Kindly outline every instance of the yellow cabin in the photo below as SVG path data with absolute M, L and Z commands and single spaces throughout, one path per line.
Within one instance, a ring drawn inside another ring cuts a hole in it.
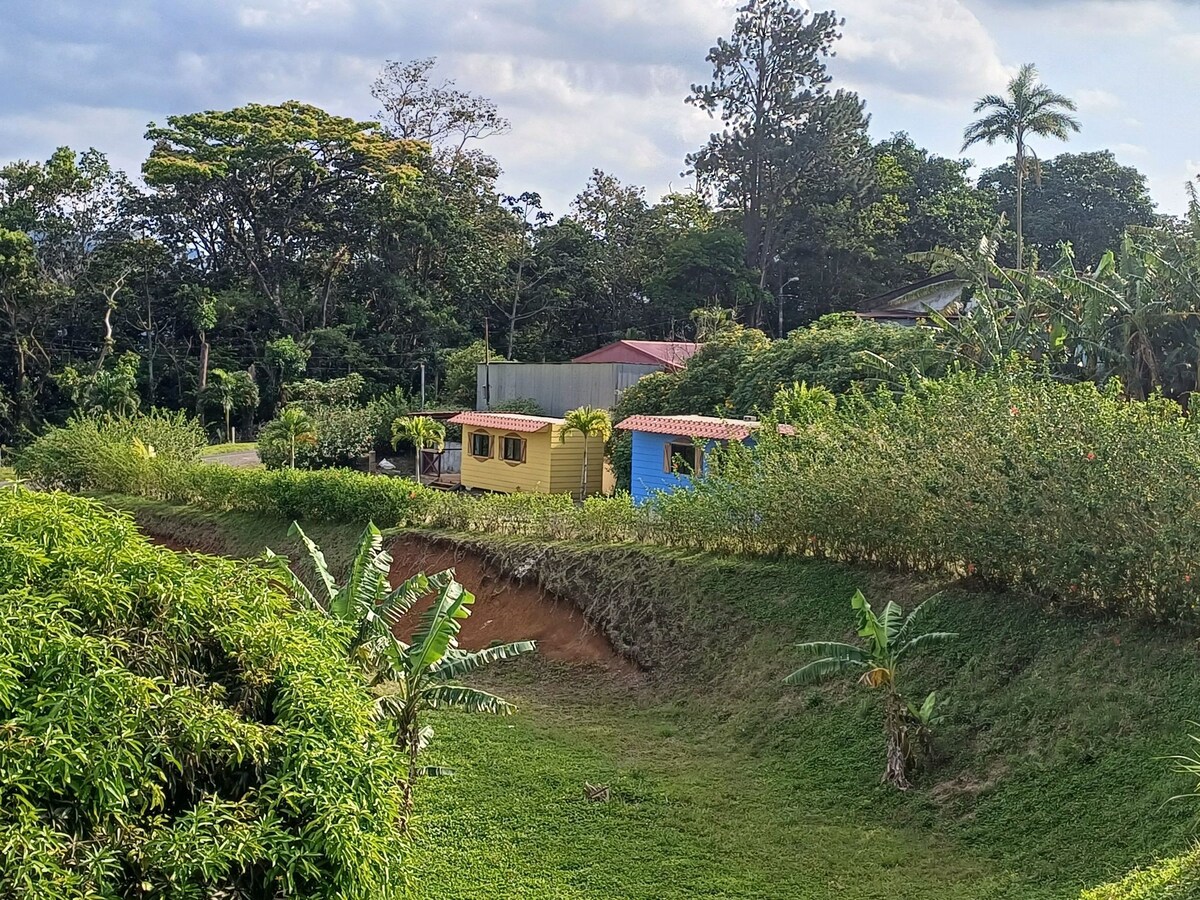
M 503 413 L 464 412 L 448 420 L 463 428 L 462 447 L 461 484 L 468 488 L 507 493 L 519 492 L 566 493 L 578 496 L 583 475 L 585 445 L 583 436 L 576 431 L 567 432 L 564 440 L 564 419 Z M 605 454 L 604 440 L 591 436 L 587 441 L 588 476 L 586 494 L 601 492 Z

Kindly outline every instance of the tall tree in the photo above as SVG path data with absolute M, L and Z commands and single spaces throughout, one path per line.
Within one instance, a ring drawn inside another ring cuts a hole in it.
M 499 114 L 496 104 L 488 98 L 459 90 L 451 78 L 435 85 L 430 76 L 437 63 L 436 56 L 403 62 L 388 60 L 372 88 L 372 94 L 383 106 L 379 117 L 388 132 L 399 138 L 427 143 L 436 150 L 454 156 L 461 155 L 469 143 L 509 132 L 511 126 L 508 120 Z
M 825 60 L 831 53 L 842 23 L 832 12 L 812 13 L 785 0 L 749 0 L 740 9 L 730 40 L 720 39 L 706 57 L 713 67 L 712 81 L 706 85 L 694 85 L 687 101 L 722 120 L 725 129 L 711 135 L 706 145 L 686 159 L 701 186 L 714 191 L 722 204 L 739 212 L 745 237 L 745 265 L 759 273 L 759 287 L 764 289 L 781 245 L 789 239 L 786 229 L 801 230 L 811 225 L 811 218 L 795 212 L 837 202 L 847 195 L 843 187 L 858 174 L 870 175 L 870 150 L 862 102 L 852 93 L 831 90 Z
M 1032 163 L 1036 166 L 1037 158 L 1027 143 L 1030 136 L 1047 137 L 1068 140 L 1070 133 L 1080 131 L 1080 123 L 1072 114 L 1076 109 L 1075 103 L 1066 96 L 1053 91 L 1039 81 L 1036 67 L 1030 63 L 1022 66 L 1019 72 L 1009 83 L 1007 96 L 987 95 L 976 102 L 974 113 L 987 113 L 964 130 L 963 152 L 980 142 L 992 145 L 999 140 L 1014 144 L 1014 164 L 1016 172 L 1016 196 L 1014 224 L 1016 231 L 1016 259 L 1018 268 L 1024 266 L 1023 211 L 1024 185 Z
M 155 145 L 143 168 L 144 178 L 157 194 L 154 210 L 181 237 L 186 255 L 218 257 L 250 282 L 274 308 L 279 324 L 290 331 L 300 331 L 308 315 L 326 325 L 334 283 L 362 242 L 362 224 L 358 217 L 374 196 L 395 196 L 419 174 L 412 161 L 422 152 L 419 144 L 385 137 L 375 123 L 356 122 L 295 101 L 276 106 L 251 104 L 241 108 L 168 117 L 166 126 L 151 125 L 146 135 Z
M 1024 243 L 1046 264 L 1057 258 L 1059 244 L 1069 243 L 1077 260 L 1085 267 L 1096 267 L 1107 250 L 1120 250 L 1124 232 L 1130 226 L 1152 226 L 1155 222 L 1155 206 L 1148 189 L 1146 177 L 1134 167 L 1121 165 L 1110 150 L 1075 154 L 1062 154 L 1041 164 L 1039 180 L 1027 192 L 1037 200 L 1023 214 Z M 1006 163 L 984 171 L 979 178 L 980 186 L 997 195 L 1000 210 L 1011 216 L 1015 208 L 1017 178 L 1014 164 Z

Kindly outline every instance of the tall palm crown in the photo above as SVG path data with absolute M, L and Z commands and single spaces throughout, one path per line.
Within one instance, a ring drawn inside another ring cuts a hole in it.
M 607 441 L 612 435 L 612 421 L 607 411 L 589 406 L 584 406 L 568 412 L 564 415 L 564 424 L 560 432 L 560 442 L 565 443 L 569 434 L 576 431 L 584 438 L 583 457 L 583 467 L 581 479 L 580 501 L 584 499 L 586 495 L 588 476 L 588 438 L 597 437 Z
M 1070 133 L 1080 131 L 1080 123 L 1072 114 L 1077 105 L 1069 98 L 1052 90 L 1039 81 L 1036 66 L 1026 63 L 1009 83 L 1007 96 L 987 95 L 975 104 L 974 113 L 988 113 L 967 127 L 964 132 L 963 151 L 979 143 L 994 144 L 998 139 L 1015 145 L 1016 200 L 1017 266 L 1024 266 L 1022 222 L 1024 181 L 1027 173 L 1029 148 L 1026 141 L 1030 135 L 1068 140 Z
M 443 424 L 427 416 L 405 416 L 393 420 L 393 447 L 397 449 L 400 443 L 406 441 L 412 444 L 416 451 L 416 479 L 419 485 L 421 477 L 421 459 L 422 451 L 430 447 L 440 450 L 444 448 L 446 430 Z

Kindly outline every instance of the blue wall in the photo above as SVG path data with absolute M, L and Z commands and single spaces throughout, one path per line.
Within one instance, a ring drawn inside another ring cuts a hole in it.
M 672 442 L 688 442 L 688 438 L 634 431 L 632 435 L 631 494 L 635 503 L 641 503 L 648 499 L 652 492 L 660 490 L 690 489 L 692 481 L 690 476 L 664 472 L 665 445 Z M 710 441 L 705 446 L 705 455 L 710 450 L 714 442 Z M 704 462 L 702 458 L 701 466 L 703 471 Z

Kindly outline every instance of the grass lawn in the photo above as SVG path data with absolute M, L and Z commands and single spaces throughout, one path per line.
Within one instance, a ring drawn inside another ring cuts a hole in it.
M 518 714 L 505 719 L 481 719 L 449 714 L 437 716 L 433 757 L 457 770 L 455 776 L 421 783 L 412 876 L 418 898 L 593 898 L 599 900 L 618 898 L 809 898 L 941 900 L 1065 896 L 1038 892 L 1000 862 L 976 857 L 947 837 L 894 823 L 886 801 L 879 814 L 831 795 L 810 795 L 774 763 L 696 730 L 677 706 L 642 705 L 638 693 L 600 673 L 534 665 L 538 675 L 523 683 L 509 679 L 488 684 L 519 704 Z M 583 782 L 610 786 L 613 800 L 600 804 L 583 800 Z M 872 775 L 866 793 L 883 790 Z
M 535 660 L 496 666 L 481 685 L 518 703 L 518 714 L 504 719 L 438 714 L 430 761 L 456 768 L 458 775 L 421 784 L 413 860 L 415 897 L 448 900 L 480 898 L 837 898 L 847 900 L 1078 900 L 1080 890 L 1187 849 L 1197 837 L 1198 802 L 1168 802 L 1195 785 L 1166 758 L 1195 749 L 1188 737 L 1200 715 L 1200 641 L 1182 630 L 1055 612 L 1029 597 L 988 592 L 983 585 L 936 585 L 818 561 L 735 559 L 631 547 L 610 548 L 468 537 L 539 577 L 559 577 L 557 590 L 598 614 L 625 616 L 622 636 L 648 652 L 659 669 L 637 680 Z M 936 736 L 942 759 L 906 794 L 880 785 L 884 743 L 877 697 L 847 681 L 809 689 L 785 688 L 780 679 L 799 664 L 791 644 L 810 639 L 854 639 L 848 596 L 860 585 L 875 603 L 892 597 L 908 607 L 940 586 L 948 590 L 928 626 L 961 634 L 959 641 L 906 665 L 903 677 L 911 698 L 936 688 L 943 703 Z M 285 522 L 109 497 L 134 513 L 145 528 L 183 544 L 255 556 L 266 546 L 295 554 Z M 345 563 L 360 529 L 317 524 L 308 529 L 337 568 Z M 584 781 L 612 787 L 612 803 L 584 802 Z

